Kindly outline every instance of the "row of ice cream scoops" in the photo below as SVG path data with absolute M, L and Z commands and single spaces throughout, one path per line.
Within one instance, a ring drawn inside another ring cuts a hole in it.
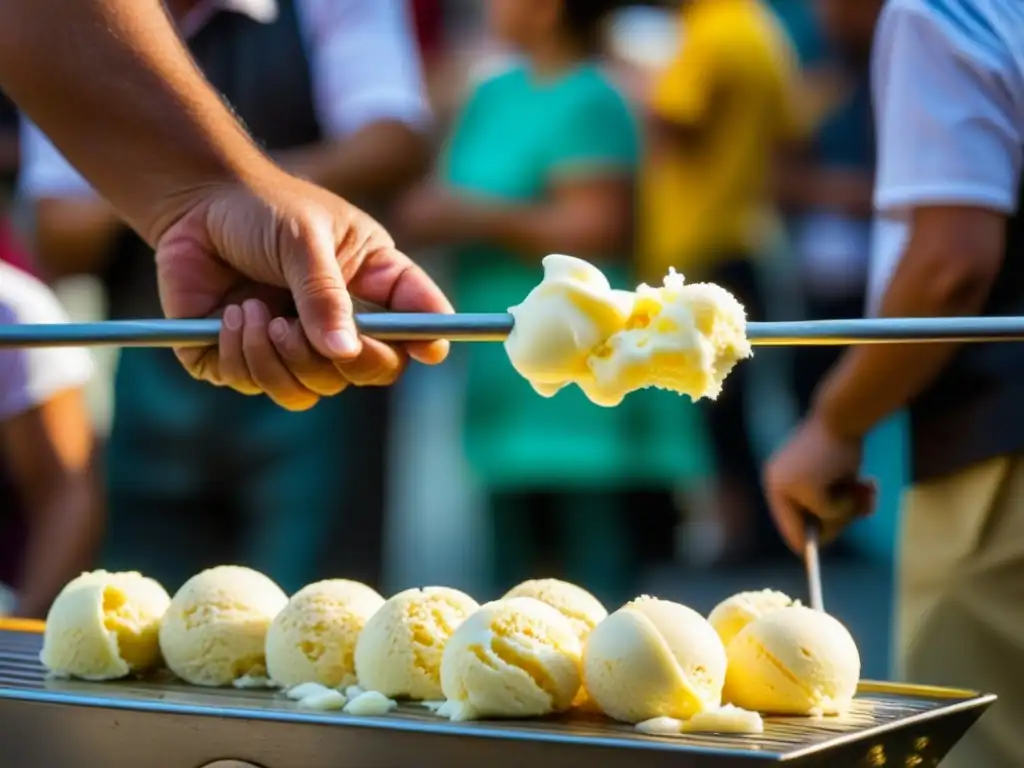
M 543 396 L 551 397 L 570 384 L 576 384 L 593 403 L 610 408 L 619 404 L 629 392 L 654 387 L 688 395 L 694 400 L 717 397 L 728 374 L 739 361 L 752 355 L 746 335 L 746 312 L 740 303 L 723 287 L 706 283 L 687 284 L 681 275 L 672 270 L 659 288 L 641 284 L 635 291 L 613 289 L 605 275 L 595 266 L 578 258 L 555 254 L 543 259 L 544 279 L 520 304 L 508 309 L 516 322 L 504 345 L 514 368 Z
M 440 587 L 405 590 L 387 600 L 365 585 L 343 579 L 318 582 L 288 598 L 270 579 L 245 567 L 221 566 L 195 575 L 171 598 L 159 584 L 137 573 L 90 572 L 70 582 L 50 608 L 40 660 L 55 675 L 102 681 L 143 673 L 163 664 L 185 682 L 199 686 L 276 687 L 307 708 L 381 715 L 395 708 L 397 700 L 419 701 L 452 720 L 537 717 L 578 708 L 601 713 L 651 734 L 702 731 L 760 732 L 763 726 L 758 712 L 795 715 L 842 714 L 855 694 L 860 668 L 856 645 L 844 627 L 831 616 L 801 607 L 779 593 L 742 593 L 722 603 L 707 619 L 682 604 L 641 596 L 609 615 L 599 601 L 580 587 L 553 579 L 526 581 L 498 600 L 481 605 L 461 591 Z

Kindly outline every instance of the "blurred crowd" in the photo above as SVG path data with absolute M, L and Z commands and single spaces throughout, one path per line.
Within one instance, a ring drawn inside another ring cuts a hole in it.
M 640 4 L 599 0 L 168 0 L 167 5 L 198 62 L 252 133 L 283 166 L 371 210 L 448 292 L 459 312 L 504 312 L 540 281 L 543 254 L 568 253 L 595 261 L 619 287 L 659 282 L 671 266 L 693 281 L 718 282 L 741 299 L 751 320 L 861 317 L 869 252 L 874 151 L 867 60 L 877 4 L 860 0 L 690 0 Z M 718 401 L 694 403 L 662 391 L 638 392 L 617 409 L 599 409 L 573 389 L 544 400 L 513 372 L 499 344 L 464 344 L 438 369 L 412 367 L 395 388 L 355 387 L 302 413 L 192 380 L 166 349 L 0 351 L 0 498 L 17 501 L 0 507 L 0 584 L 9 584 L 18 614 L 41 616 L 64 581 L 89 566 L 145 571 L 172 590 L 204 566 L 236 561 L 264 571 L 290 592 L 324 575 L 346 575 L 390 590 L 432 581 L 492 595 L 533 574 L 577 580 L 612 604 L 635 595 L 652 564 L 680 561 L 697 566 L 755 562 L 782 552 L 758 484 L 762 460 L 798 417 L 835 354 L 826 347 L 766 351 L 734 371 Z M 0 323 L 160 317 L 154 263 L 144 242 L 125 226 L 38 130 L 7 105 L 0 112 L 0 164 L 6 213 L 0 229 Z

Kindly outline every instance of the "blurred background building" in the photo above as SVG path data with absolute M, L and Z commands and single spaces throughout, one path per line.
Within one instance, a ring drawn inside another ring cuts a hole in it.
M 253 4 L 274 13 L 245 13 L 246 3 L 175 2 L 197 52 L 250 39 L 256 53 L 236 51 L 228 72 L 222 56 L 199 57 L 217 84 L 287 165 L 301 161 L 288 148 L 359 141 L 395 157 L 387 185 L 334 187 L 367 203 L 466 311 L 502 311 L 540 279 L 540 256 L 557 251 L 596 259 L 624 286 L 658 278 L 671 263 L 690 278 L 718 281 L 744 299 L 755 320 L 861 316 L 869 245 L 873 144 L 865 52 L 848 45 L 833 24 L 843 0 L 717 0 L 714 18 L 695 3 L 574 0 L 340 0 L 336 40 L 301 14 L 326 4 L 285 0 Z M 774 587 L 804 597 L 803 567 L 775 538 L 757 482 L 757 469 L 795 421 L 833 356 L 822 350 L 765 349 L 728 383 L 725 403 L 696 405 L 661 392 L 637 394 L 619 410 L 598 409 L 570 391 L 544 402 L 517 380 L 495 344 L 486 350 L 460 348 L 442 368 L 414 368 L 391 390 L 354 393 L 317 407 L 308 422 L 286 414 L 266 439 L 295 458 L 315 444 L 337 459 L 303 468 L 273 500 L 274 542 L 295 541 L 301 566 L 230 544 L 209 551 L 158 533 L 157 509 L 173 523 L 229 513 L 214 496 L 190 497 L 157 465 L 183 458 L 156 431 L 132 449 L 151 458 L 136 505 L 108 518 L 108 538 L 132 528 L 133 568 L 158 571 L 171 546 L 192 547 L 190 569 L 230 559 L 263 568 L 287 585 L 328 575 L 362 578 L 389 592 L 429 582 L 461 587 L 481 599 L 499 595 L 523 572 L 576 579 L 612 605 L 644 591 L 683 601 L 702 612 L 738 588 Z M 117 222 L 85 222 L 81 201 L 89 197 L 22 125 L 20 155 L 17 114 L 6 104 L 0 112 L 1 258 L 48 281 L 74 319 L 100 319 L 153 288 L 140 283 L 112 297 L 110 275 L 97 268 L 53 269 L 76 258 L 99 227 L 109 237 Z M 867 474 L 879 478 L 883 494 L 877 515 L 856 525 L 825 560 L 828 608 L 849 624 L 862 649 L 867 676 L 887 675 L 890 586 L 896 500 L 903 484 L 904 430 L 898 419 L 870 439 Z M 138 378 L 129 391 L 114 386 L 118 355 L 101 350 L 88 398 L 101 446 L 109 444 L 111 423 L 138 427 L 139 403 L 171 424 L 194 418 L 190 446 L 217 439 L 216 419 L 186 412 L 160 379 Z M 732 55 L 722 24 L 751 52 L 749 66 L 730 69 L 732 94 L 721 103 L 704 103 L 701 80 Z M 296 90 L 252 71 L 261 51 L 306 84 L 310 103 L 282 105 Z M 283 136 L 268 117 L 282 109 L 305 110 L 309 134 Z M 481 236 L 472 226 L 480 199 L 503 210 L 505 224 Z M 256 526 L 251 509 L 231 509 L 227 526 Z M 257 484 L 259 469 L 223 477 L 224 486 Z M 313 38 L 330 53 L 290 58 Z M 374 60 L 393 62 L 361 80 L 369 50 Z M 580 223 L 574 229 L 560 213 L 571 203 Z M 235 418 L 262 419 L 253 407 Z M 56 200 L 71 201 L 55 216 Z M 151 303 L 135 313 L 157 314 Z

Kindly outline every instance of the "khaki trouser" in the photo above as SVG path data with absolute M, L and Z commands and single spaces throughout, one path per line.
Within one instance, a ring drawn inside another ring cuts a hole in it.
M 971 689 L 999 695 L 999 700 L 942 764 L 951 768 L 1021 768 L 1024 764 L 1024 456 L 1005 456 L 989 460 L 946 478 L 916 485 L 904 497 L 897 581 L 896 635 L 899 677 L 909 682 Z

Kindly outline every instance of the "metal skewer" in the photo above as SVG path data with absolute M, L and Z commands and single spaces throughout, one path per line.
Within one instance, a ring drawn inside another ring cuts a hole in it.
M 804 558 L 808 584 L 810 607 L 815 610 L 824 612 L 823 594 L 819 552 L 820 548 L 821 522 L 817 518 L 808 516 L 805 525 L 805 535 Z
M 747 327 L 748 339 L 755 346 L 833 346 L 894 343 L 1024 341 L 1024 317 L 969 317 L 960 318 L 861 319 L 783 322 L 750 322 Z M 0 326 L 0 348 L 17 347 L 103 346 L 168 347 L 206 346 L 216 343 L 220 329 L 220 319 L 169 320 L 153 319 L 86 323 L 15 325 Z M 505 340 L 513 328 L 513 317 L 507 313 L 473 314 L 363 313 L 356 316 L 357 324 L 363 334 L 385 341 L 407 341 L 441 339 L 460 342 L 474 341 L 495 342 Z

